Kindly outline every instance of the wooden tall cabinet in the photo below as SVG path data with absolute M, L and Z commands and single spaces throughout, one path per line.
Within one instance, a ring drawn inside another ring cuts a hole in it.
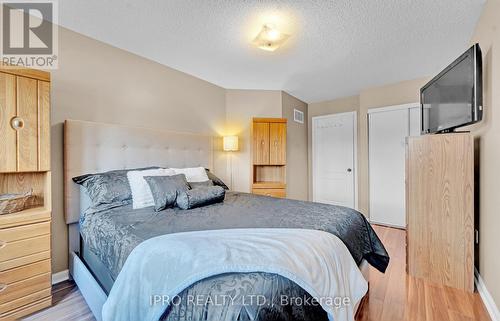
M 276 197 L 286 197 L 286 138 L 287 120 L 282 118 L 254 118 L 252 124 L 252 193 Z
M 426 279 L 432 282 L 470 291 L 474 290 L 474 179 L 474 143 L 472 135 L 465 133 L 455 133 L 452 134 L 428 135 L 408 138 L 406 160 L 407 252 L 407 267 L 410 275 Z
M 6 73 L 0 71 L 0 137 L 2 137 L 2 143 L 0 147 L 0 172 L 11 172 L 46 171 L 50 169 L 50 83 L 45 76 L 42 80 Z
M 51 305 L 51 184 L 50 161 L 50 74 L 42 71 L 0 66 L 0 194 L 21 193 L 32 191 L 34 198 L 33 207 L 14 213 L 0 215 L 0 320 L 14 320 Z

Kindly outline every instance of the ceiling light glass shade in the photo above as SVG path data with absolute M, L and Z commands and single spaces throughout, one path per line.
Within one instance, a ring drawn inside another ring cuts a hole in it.
M 238 136 L 224 136 L 223 139 L 223 150 L 226 151 L 238 151 Z
M 262 29 L 256 37 L 253 42 L 258 48 L 269 51 L 274 51 L 283 45 L 290 36 L 279 31 L 272 25 L 264 25 Z

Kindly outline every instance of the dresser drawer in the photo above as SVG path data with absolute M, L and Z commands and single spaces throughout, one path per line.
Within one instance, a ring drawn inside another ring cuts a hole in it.
M 50 221 L 46 222 L 40 223 L 7 228 L 0 229 L 0 245 L 6 242 L 11 242 L 31 238 L 37 236 L 50 234 Z
M 43 290 L 51 287 L 51 273 L 46 273 L 44 274 L 37 275 L 30 278 L 9 284 L 4 284 L 0 285 L 0 305 L 26 296 Z
M 46 298 L 50 298 L 52 289 L 51 288 L 51 277 L 50 273 L 46 273 L 18 282 L 10 284 L 1 292 L 0 299 L 0 315 L 26 305 Z
M 17 267 L 18 266 L 35 262 L 45 258 L 50 258 L 50 234 L 32 237 L 31 238 L 4 242 L 0 247 L 0 271 L 4 271 L 8 269 Z
M 25 316 L 29 315 L 40 310 L 52 306 L 52 297 L 50 296 L 42 299 L 15 309 L 11 310 L 4 314 L 0 314 L 0 321 L 16 321 L 20 319 Z M 45 291 L 42 293 L 44 294 L 47 292 Z
M 51 263 L 49 259 L 41 261 L 21 266 L 16 268 L 10 269 L 6 271 L 0 272 L 0 289 L 4 286 L 10 284 L 26 279 L 30 278 L 34 276 L 51 272 Z
M 51 258 L 51 254 L 50 250 L 45 250 L 47 251 L 40 252 L 30 255 L 24 256 L 14 259 L 2 262 L 0 262 L 0 272 L 19 267 L 24 265 L 43 260 L 46 260 Z
M 253 194 L 263 195 L 268 196 L 280 198 L 284 198 L 286 195 L 285 189 L 253 189 Z

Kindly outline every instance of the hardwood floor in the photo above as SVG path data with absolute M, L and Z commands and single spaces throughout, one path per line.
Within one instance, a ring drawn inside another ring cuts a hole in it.
M 391 258 L 389 266 L 385 274 L 380 273 L 370 266 L 370 286 L 367 300 L 358 316 L 357 321 L 392 321 L 396 320 L 415 321 L 490 321 L 489 316 L 478 293 L 470 293 L 430 283 L 406 275 L 406 236 L 404 230 L 383 227 L 374 225 L 375 230 L 385 246 Z
M 470 293 L 428 283 L 406 275 L 405 236 L 405 231 L 386 227 L 374 226 L 377 233 L 386 247 L 391 257 L 391 261 L 388 269 L 384 275 L 370 267 L 370 288 L 367 299 L 358 316 L 357 321 L 395 321 L 399 320 L 412 321 L 491 321 L 478 293 Z M 67 281 L 54 286 L 53 291 L 53 306 L 22 320 L 37 321 L 60 321 L 64 320 L 85 321 L 95 320 L 79 291 L 71 281 Z
M 78 321 L 96 321 L 93 315 L 80 292 L 73 281 L 66 281 L 61 283 L 54 285 L 52 290 L 53 302 L 52 307 L 46 309 L 22 319 L 26 321 L 67 321 L 71 320 Z

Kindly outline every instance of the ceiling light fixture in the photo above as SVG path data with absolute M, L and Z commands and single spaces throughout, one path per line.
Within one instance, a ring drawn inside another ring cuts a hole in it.
M 270 24 L 265 24 L 262 28 L 258 35 L 254 38 L 253 43 L 259 48 L 268 51 L 274 51 L 283 45 L 290 36 L 281 32 L 277 30 L 275 26 Z

